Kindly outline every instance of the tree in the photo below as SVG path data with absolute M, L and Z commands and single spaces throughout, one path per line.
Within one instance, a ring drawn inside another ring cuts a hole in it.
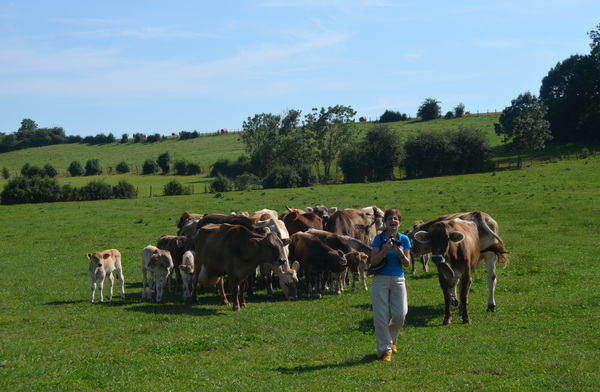
M 80 176 L 84 175 L 85 171 L 84 171 L 83 167 L 79 161 L 72 161 L 69 166 L 68 169 L 69 172 L 72 177 Z
M 439 118 L 441 115 L 441 107 L 439 106 L 440 102 L 431 98 L 429 98 L 423 101 L 417 112 L 417 116 L 420 117 L 423 121 L 427 121 Z
M 333 163 L 348 146 L 353 139 L 356 133 L 356 129 L 353 120 L 357 112 L 349 106 L 337 105 L 333 107 L 317 109 L 313 108 L 311 113 L 306 116 L 304 128 L 314 142 L 314 149 L 318 160 L 323 168 L 323 175 L 321 179 L 326 182 L 331 180 L 331 168 Z
M 499 118 L 499 123 L 494 124 L 496 135 L 504 135 L 503 143 L 508 145 L 517 152 L 518 156 L 517 161 L 517 167 L 522 167 L 522 155 L 527 150 L 540 150 L 545 148 L 545 142 L 551 140 L 552 136 L 549 127 L 549 122 L 544 118 L 548 109 L 537 97 L 529 92 L 526 92 L 511 101 L 511 106 L 505 108 Z
M 245 145 L 245 149 L 249 154 L 253 165 L 256 169 L 256 174 L 263 177 L 275 163 L 277 159 L 276 153 L 276 149 L 279 133 L 281 117 L 276 115 L 263 113 L 255 116 L 244 121 L 243 126 L 244 131 L 240 136 Z
M 406 121 L 408 118 L 408 116 L 397 111 L 386 110 L 380 117 L 379 120 L 380 123 L 393 122 L 402 121 Z
M 21 122 L 21 126 L 18 131 L 32 131 L 36 129 L 37 129 L 38 125 L 33 120 L 29 119 L 23 119 Z
M 459 118 L 463 116 L 465 112 L 465 106 L 463 103 L 459 103 L 454 109 L 454 114 L 456 118 Z
M 85 174 L 86 176 L 97 175 L 102 174 L 102 170 L 98 159 L 90 159 L 86 162 L 85 169 Z
M 116 167 L 116 172 L 119 174 L 123 174 L 128 173 L 130 172 L 130 168 L 126 161 L 122 161 L 118 163 Z
M 148 175 L 156 173 L 158 171 L 158 167 L 157 162 L 151 159 L 147 159 L 143 164 L 142 167 L 142 171 L 144 175 Z
M 121 144 L 124 144 L 128 142 L 128 138 L 129 136 L 127 133 L 123 133 L 121 139 Z
M 159 155 L 157 162 L 158 166 L 162 169 L 163 174 L 167 174 L 170 170 L 171 166 L 171 157 L 169 152 L 165 152 L 165 153 Z

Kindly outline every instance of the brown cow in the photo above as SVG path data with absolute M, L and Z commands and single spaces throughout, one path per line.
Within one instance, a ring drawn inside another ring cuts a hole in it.
M 414 234 L 420 230 L 427 231 L 431 225 L 444 220 L 460 219 L 466 221 L 471 221 L 476 224 L 479 237 L 482 248 L 486 248 L 496 242 L 503 244 L 503 240 L 498 236 L 498 224 L 489 214 L 479 211 L 464 213 L 455 213 L 441 216 L 431 221 L 424 224 L 417 224 L 407 236 L 412 240 L 414 239 Z M 498 257 L 495 252 L 487 252 L 485 255 L 485 260 L 488 277 L 488 287 L 489 291 L 488 308 L 488 312 L 494 312 L 496 307 L 495 299 L 496 275 L 496 265 Z M 431 248 L 429 244 L 425 244 L 421 248 L 419 255 L 424 254 L 431 253 Z M 451 274 L 451 270 L 446 272 Z
M 287 213 L 282 215 L 282 219 L 287 229 L 290 236 L 298 232 L 303 232 L 308 230 L 312 228 L 321 230 L 323 229 L 323 225 L 321 217 L 314 213 L 310 213 L 300 212 L 297 210 L 286 207 Z
M 290 251 L 290 260 L 298 261 L 304 273 L 307 283 L 307 288 L 306 297 L 309 297 L 313 287 L 316 288 L 316 294 L 317 298 L 322 298 L 322 286 L 321 281 L 323 272 L 339 273 L 346 269 L 347 260 L 343 252 L 339 250 L 334 250 L 314 235 L 303 232 L 297 232 L 290 237 L 291 241 L 289 249 Z
M 371 247 L 363 242 L 355 238 L 349 236 L 337 234 L 322 230 L 311 229 L 306 232 L 313 235 L 314 235 L 320 239 L 334 250 L 340 250 L 346 254 L 348 254 L 353 251 L 361 252 L 367 255 L 367 259 L 361 258 L 352 258 L 352 260 L 348 259 L 348 268 L 353 274 L 352 290 L 356 291 L 356 283 L 358 280 L 362 281 L 363 289 L 368 291 L 367 282 L 367 276 L 368 264 L 370 264 Z
M 194 213 L 184 212 L 180 217 L 176 225 L 177 226 L 179 230 L 178 235 L 182 235 L 179 233 L 181 232 L 183 227 L 188 220 L 202 218 L 203 215 Z
M 376 223 L 377 216 L 373 215 L 370 216 L 361 210 L 351 209 L 343 209 L 336 212 L 330 216 L 323 230 L 342 235 L 347 235 L 360 240 L 370 245 L 377 232 Z
M 169 251 L 159 249 L 153 245 L 148 245 L 141 251 L 142 261 L 142 300 L 152 300 L 152 291 L 156 290 L 156 301 L 161 303 L 163 296 L 165 285 L 173 267 L 173 262 Z M 150 273 L 150 278 L 148 281 L 147 273 Z
M 496 242 L 482 249 L 477 224 L 471 221 L 466 221 L 459 219 L 454 219 L 437 222 L 429 226 L 427 231 L 419 231 L 413 235 L 417 241 L 430 245 L 432 252 L 432 260 L 438 267 L 438 278 L 443 292 L 445 304 L 445 313 L 443 325 L 451 325 L 451 306 L 456 305 L 455 290 L 456 284 L 460 279 L 460 298 L 459 309 L 461 313 L 463 323 L 467 324 L 471 323 L 467 308 L 469 291 L 471 283 L 471 275 L 484 257 L 484 253 L 493 253 L 505 263 L 507 260 L 506 256 L 507 252 L 502 243 Z M 444 273 L 448 265 L 453 274 Z
M 182 282 L 181 271 L 179 267 L 182 263 L 183 254 L 189 250 L 194 251 L 194 238 L 190 236 L 184 236 L 162 235 L 157 242 L 157 248 L 164 250 L 168 250 L 170 252 L 173 263 L 173 268 L 168 278 L 168 288 L 170 293 L 173 293 L 171 284 L 173 272 L 175 272 L 175 295 L 178 295 L 180 286 L 182 288 Z
M 262 263 L 270 263 L 274 265 L 286 265 L 287 261 L 282 248 L 289 243 L 289 239 L 282 240 L 274 233 L 258 234 L 241 225 L 232 225 L 224 223 L 219 225 L 214 224 L 206 225 L 199 229 L 195 239 L 196 254 L 195 252 L 193 281 L 194 288 L 193 299 L 197 298 L 196 292 L 198 283 L 210 287 L 214 286 L 222 276 L 227 275 L 233 292 L 234 300 L 233 310 L 238 311 L 242 307 L 246 307 L 244 296 L 245 285 L 248 277 Z
M 253 223 L 250 218 L 245 216 L 231 215 L 220 214 L 214 213 L 204 215 L 197 225 L 197 230 L 206 225 L 211 224 L 221 224 L 226 223 L 232 225 L 240 225 L 258 234 L 263 234 L 269 231 L 262 228 L 257 228 Z

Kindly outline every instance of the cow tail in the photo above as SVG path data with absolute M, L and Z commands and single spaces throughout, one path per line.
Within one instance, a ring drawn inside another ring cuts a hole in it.
M 482 250 L 481 249 L 481 253 L 490 252 L 490 251 L 496 253 L 496 254 L 502 263 L 506 266 L 509 260 L 508 255 L 510 252 L 506 250 L 503 243 L 500 243 L 496 242 Z

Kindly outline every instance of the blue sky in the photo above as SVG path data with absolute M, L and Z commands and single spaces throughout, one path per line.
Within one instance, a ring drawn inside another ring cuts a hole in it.
M 130 134 L 138 132 L 168 134 L 182 130 L 204 132 L 220 129 L 239 130 L 246 119 L 260 113 L 282 114 L 292 108 L 307 114 L 311 109 L 339 105 L 351 106 L 360 115 L 375 121 L 387 108 L 414 116 L 420 104 L 429 97 L 440 101 L 443 114 L 462 102 L 470 112 L 502 111 L 514 98 L 528 90 L 537 95 L 542 79 L 554 65 L 572 55 L 590 52 L 588 32 L 600 24 L 600 4 L 598 0 L 542 1 L 511 1 L 282 0 L 158 1 L 147 0 L 61 1 L 0 0 L 0 133 L 15 133 L 24 117 L 32 119 L 41 127 L 62 126 L 67 135 Z

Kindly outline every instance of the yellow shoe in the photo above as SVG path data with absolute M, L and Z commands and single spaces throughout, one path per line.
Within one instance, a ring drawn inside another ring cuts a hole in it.
M 391 349 L 393 354 L 399 353 L 398 352 L 396 345 L 392 345 Z
M 387 352 L 383 354 L 380 359 L 383 361 L 391 361 L 392 357 L 392 352 Z

